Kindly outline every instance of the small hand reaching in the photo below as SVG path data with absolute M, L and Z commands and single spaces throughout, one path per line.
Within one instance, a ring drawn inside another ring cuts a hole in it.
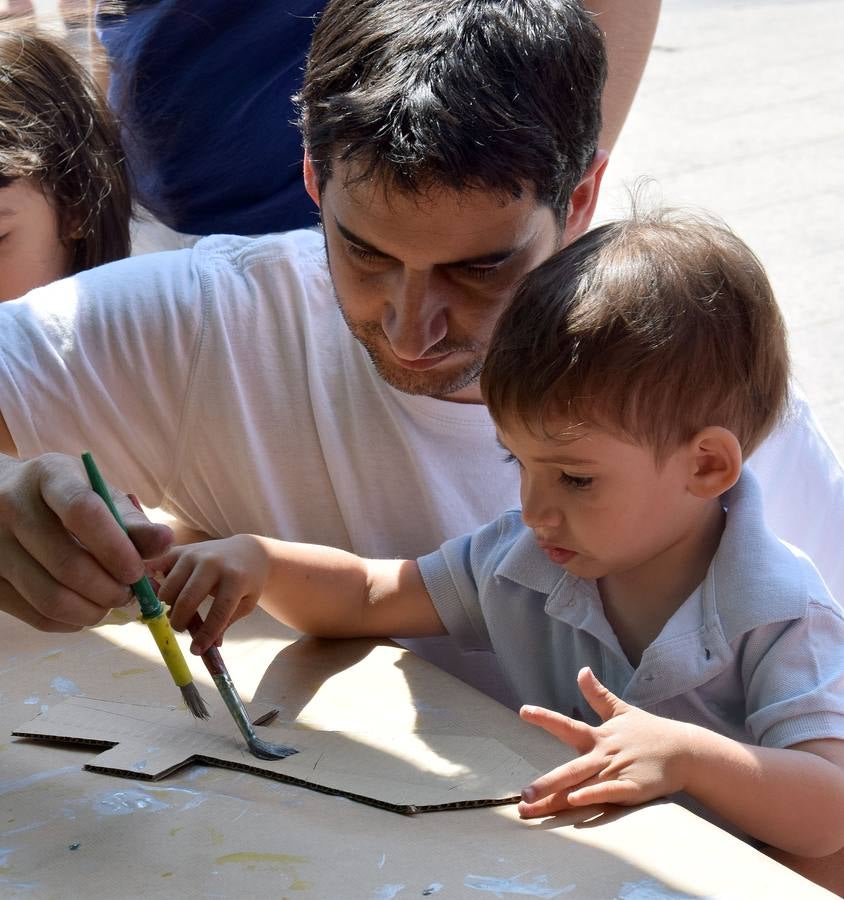
M 622 701 L 601 684 L 589 668 L 583 668 L 578 675 L 578 686 L 590 706 L 601 718 L 603 724 L 592 726 L 540 707 L 523 706 L 520 714 L 525 721 L 538 725 L 577 751 L 580 756 L 542 776 L 524 789 L 518 811 L 523 818 L 546 816 L 574 807 L 608 803 L 623 805 L 636 805 L 683 789 L 685 762 L 689 756 L 686 724 L 648 713 Z
M 171 607 L 170 619 L 175 630 L 184 630 L 202 602 L 210 594 L 214 599 L 202 628 L 193 638 L 190 652 L 200 655 L 213 645 L 221 644 L 223 632 L 234 622 L 253 611 L 265 588 L 270 566 L 268 557 L 259 538 L 245 533 L 227 538 L 176 547 L 157 559 L 148 561 L 149 569 L 165 574 L 158 595 L 160 600 Z

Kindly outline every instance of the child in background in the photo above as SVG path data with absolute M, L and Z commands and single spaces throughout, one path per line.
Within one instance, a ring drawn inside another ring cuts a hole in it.
M 742 463 L 776 424 L 786 407 L 789 369 L 784 327 L 764 271 L 749 249 L 725 227 L 707 219 L 662 212 L 596 228 L 531 273 L 497 327 L 483 371 L 482 387 L 504 450 L 520 468 L 522 507 L 416 561 L 362 559 L 347 552 L 245 535 L 174 549 L 152 565 L 167 573 L 159 597 L 172 605 L 172 624 L 181 630 L 208 593 L 215 599 L 193 652 L 202 652 L 257 603 L 291 627 L 325 637 L 453 635 L 465 650 L 494 649 L 528 721 L 542 727 L 581 754 L 525 788 L 519 812 L 527 818 L 594 803 L 636 804 L 681 791 L 736 829 L 794 855 L 825 856 L 844 846 L 844 615 L 808 559 L 765 528 L 758 485 Z
M 116 123 L 89 74 L 55 41 L 28 28 L 0 29 L 0 300 L 12 299 L 49 282 L 128 255 L 131 196 Z

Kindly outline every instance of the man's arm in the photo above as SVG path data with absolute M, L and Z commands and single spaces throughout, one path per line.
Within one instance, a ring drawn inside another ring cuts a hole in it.
M 602 108 L 603 124 L 598 148 L 611 152 L 621 131 L 641 80 L 652 45 L 660 11 L 661 0 L 586 0 L 583 5 L 594 14 L 596 22 L 605 35 L 608 60 L 608 79 L 603 95 Z

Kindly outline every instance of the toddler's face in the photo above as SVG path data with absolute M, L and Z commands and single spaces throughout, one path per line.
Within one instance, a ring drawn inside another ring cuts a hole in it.
M 38 183 L 30 179 L 21 178 L 0 189 L 0 301 L 17 298 L 34 288 L 51 282 L 70 274 L 72 260 L 70 246 L 61 239 L 57 211 Z
M 540 439 L 521 427 L 498 428 L 500 442 L 520 466 L 522 517 L 549 558 L 576 576 L 595 579 L 624 573 L 647 581 L 649 571 L 698 524 L 701 501 L 687 490 L 690 471 L 689 453 L 684 447 L 672 453 L 662 467 L 657 468 L 652 451 L 608 432 L 585 426 L 562 422 L 554 432 L 563 436 L 560 440 Z

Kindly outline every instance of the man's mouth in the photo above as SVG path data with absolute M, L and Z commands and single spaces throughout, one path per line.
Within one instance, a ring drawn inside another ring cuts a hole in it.
M 402 368 L 413 371 L 425 371 L 435 367 L 450 357 L 452 353 L 447 353 L 432 357 L 425 357 L 414 360 L 406 360 L 393 353 L 394 357 Z

